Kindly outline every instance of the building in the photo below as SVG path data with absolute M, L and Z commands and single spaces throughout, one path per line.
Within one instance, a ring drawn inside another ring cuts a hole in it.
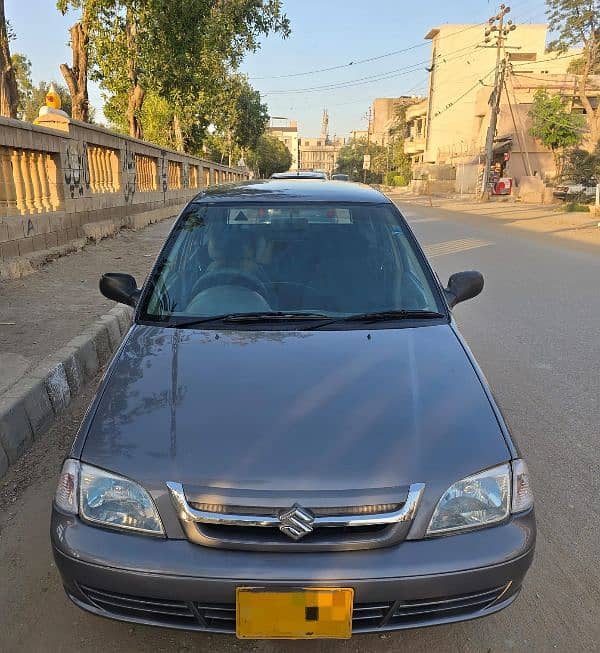
M 298 170 L 298 128 L 297 121 L 290 120 L 280 117 L 271 117 L 269 125 L 266 132 L 281 140 L 290 152 L 292 157 L 291 170 Z
M 350 132 L 349 139 L 351 141 L 367 140 L 368 136 L 368 131 L 366 130 L 354 130 Z
M 397 122 L 398 109 L 403 106 L 410 106 L 420 101 L 420 98 L 413 96 L 401 96 L 392 98 L 375 98 L 372 103 L 370 111 L 369 130 L 370 141 L 379 145 L 385 146 L 389 143 L 393 133 L 392 131 Z
M 331 175 L 336 168 L 338 152 L 345 143 L 344 138 L 338 138 L 334 135 L 333 139 L 329 139 L 329 118 L 327 110 L 324 110 L 322 118 L 321 132 L 319 138 L 311 138 L 299 137 L 300 169 L 311 170 L 322 170 Z
M 453 180 L 458 169 L 481 164 L 490 112 L 489 102 L 494 80 L 496 48 L 484 46 L 484 28 L 480 25 L 444 25 L 430 30 L 425 37 L 432 43 L 431 62 L 427 69 L 429 73 L 427 99 L 407 108 L 405 152 L 412 157 L 414 177 L 427 173 L 437 179 Z M 520 25 L 509 35 L 507 52 L 508 64 L 507 84 L 511 97 L 510 107 L 506 90 L 502 93 L 496 143 L 504 162 L 503 172 L 511 172 L 517 178 L 525 172 L 542 176 L 554 174 L 553 158 L 550 153 L 528 136 L 529 120 L 528 114 L 535 90 L 542 88 L 573 97 L 576 78 L 566 72 L 575 50 L 563 55 L 546 51 L 547 24 Z M 463 186 L 470 191 L 479 173 L 470 170 Z M 521 157 L 519 140 L 529 156 L 529 163 L 522 164 L 526 152 Z M 515 116 L 514 124 L 511 115 L 511 107 Z
M 554 154 L 529 134 L 531 120 L 529 115 L 536 91 L 543 89 L 550 94 L 558 94 L 567 99 L 572 112 L 583 113 L 584 111 L 577 93 L 577 76 L 569 73 L 556 74 L 548 73 L 544 74 L 526 71 L 508 75 L 505 91 L 501 96 L 500 109 L 493 149 L 493 165 L 499 175 L 513 178 L 518 181 L 524 176 L 533 176 L 550 181 L 556 175 Z M 474 138 L 479 150 L 483 151 L 490 117 L 489 88 L 480 88 L 476 96 Z M 600 99 L 600 76 L 591 77 L 589 96 L 592 106 L 597 107 Z M 473 156 L 455 158 L 460 170 L 461 162 L 473 163 Z
M 339 151 L 344 144 L 344 139 L 336 138 L 332 140 L 317 138 L 306 138 L 300 137 L 300 147 L 301 169 L 310 170 L 321 170 L 326 171 L 330 176 L 334 171 L 337 164 L 337 159 Z

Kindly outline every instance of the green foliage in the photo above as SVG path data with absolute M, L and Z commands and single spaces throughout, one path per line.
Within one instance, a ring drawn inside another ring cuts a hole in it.
M 578 201 L 572 201 L 563 204 L 562 207 L 565 212 L 584 212 L 589 213 L 589 205 Z M 587 201 L 591 202 L 591 199 Z
M 390 171 L 384 174 L 384 184 L 390 186 L 407 186 L 410 181 L 410 175 L 398 174 L 398 171 Z
M 551 50 L 563 52 L 572 47 L 585 47 L 598 39 L 600 8 L 600 0 L 546 0 L 549 31 L 556 34 L 556 38 L 548 44 Z
M 262 134 L 258 140 L 256 147 L 248 154 L 247 161 L 248 165 L 254 170 L 257 177 L 264 178 L 268 178 L 272 174 L 278 172 L 283 172 L 289 170 L 292 162 L 292 157 L 289 151 L 279 139 L 269 134 Z
M 594 177 L 600 179 L 600 154 L 597 146 L 595 153 L 591 153 L 585 150 L 577 148 L 569 151 L 563 156 L 562 176 L 565 180 L 569 180 L 578 183 L 585 182 Z
M 586 63 L 586 59 L 583 57 L 579 57 L 571 60 L 567 69 L 567 72 L 571 74 L 582 75 L 584 72 Z M 597 51 L 590 70 L 590 74 L 596 75 L 600 74 L 600 48 Z
M 367 183 L 381 183 L 383 175 L 386 169 L 388 154 L 386 148 L 374 143 L 367 144 L 367 139 L 352 140 L 348 145 L 343 146 L 338 153 L 336 172 L 350 175 L 351 181 L 362 181 L 364 177 L 364 173 L 362 169 L 364 156 L 366 154 L 371 155 L 371 169 L 367 171 L 366 178 Z
M 31 102 L 34 88 L 31 77 L 31 61 L 24 55 L 20 53 L 15 53 L 11 55 L 12 63 L 16 78 L 19 98 L 17 112 L 18 117 L 23 121 L 27 105 Z
M 268 109 L 266 105 L 262 103 L 259 91 L 252 88 L 245 78 L 240 83 L 240 90 L 235 101 L 235 111 L 234 132 L 236 144 L 243 150 L 247 148 L 251 149 L 255 148 L 261 135 L 265 132 L 266 126 L 268 119 Z
M 175 149 L 175 139 L 173 131 L 173 120 L 174 114 L 173 109 L 168 102 L 155 93 L 147 93 L 140 115 L 144 125 L 144 138 L 165 148 Z M 128 133 L 128 125 L 125 116 L 127 97 L 121 94 L 107 99 L 104 106 L 104 114 L 109 121 L 111 128 L 122 133 Z
M 585 113 L 585 117 L 590 137 L 585 147 L 593 148 L 600 137 L 600 105 L 594 106 L 588 97 L 590 76 L 598 73 L 600 53 L 600 0 L 547 0 L 547 13 L 550 32 L 556 35 L 555 39 L 549 43 L 549 49 L 558 52 L 563 52 L 573 47 L 581 47 L 583 50 L 581 58 L 573 62 L 571 70 L 579 75 L 577 83 L 577 94 Z
M 570 113 L 566 99 L 558 95 L 550 95 L 546 90 L 540 89 L 535 92 L 532 107 L 529 114 L 532 120 L 532 125 L 529 131 L 531 135 L 539 140 L 556 154 L 563 149 L 579 145 L 582 141 L 586 122 L 584 117 L 580 114 Z
M 128 125 L 131 133 L 133 117 L 146 127 L 147 114 L 142 110 L 146 97 L 160 97 L 167 101 L 175 117 L 175 144 L 180 149 L 196 150 L 202 147 L 206 127 L 211 121 L 227 133 L 229 153 L 236 147 L 251 147 L 261 133 L 256 129 L 265 112 L 258 93 L 232 73 L 240 64 L 246 52 L 258 49 L 261 37 L 275 31 L 285 37 L 290 33 L 289 23 L 279 0 L 188 0 L 176 2 L 169 0 L 59 0 L 57 6 L 63 12 L 69 8 L 85 10 L 88 21 L 90 44 L 91 77 L 106 90 L 113 106 L 129 113 Z M 118 124 L 113 111 L 109 108 L 111 120 Z M 237 92 L 231 94 L 226 91 L 237 85 Z

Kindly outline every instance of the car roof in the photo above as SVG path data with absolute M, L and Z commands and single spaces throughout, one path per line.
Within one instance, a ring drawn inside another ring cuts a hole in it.
M 271 179 L 267 180 L 257 180 L 209 187 L 194 198 L 191 203 L 207 202 L 211 203 L 254 202 L 331 202 L 368 203 L 392 203 L 389 199 L 380 192 L 366 185 L 350 182 L 317 180 L 313 179 L 287 180 Z

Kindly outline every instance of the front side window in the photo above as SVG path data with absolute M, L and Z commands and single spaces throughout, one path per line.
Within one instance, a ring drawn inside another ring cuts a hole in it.
M 430 274 L 424 267 L 414 249 L 410 236 L 397 212 L 389 205 L 349 204 L 252 204 L 223 205 L 193 204 L 179 220 L 155 268 L 141 313 L 142 320 L 164 322 L 242 313 L 277 312 L 309 313 L 337 317 L 367 312 L 400 310 L 444 312 Z

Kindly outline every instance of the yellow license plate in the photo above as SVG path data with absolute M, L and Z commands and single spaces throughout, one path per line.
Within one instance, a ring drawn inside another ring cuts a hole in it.
M 350 588 L 326 588 L 282 589 L 272 590 L 263 588 L 241 587 L 236 589 L 236 633 L 238 638 L 265 639 L 305 639 L 330 638 L 349 639 L 352 633 L 352 617 L 354 590 Z

